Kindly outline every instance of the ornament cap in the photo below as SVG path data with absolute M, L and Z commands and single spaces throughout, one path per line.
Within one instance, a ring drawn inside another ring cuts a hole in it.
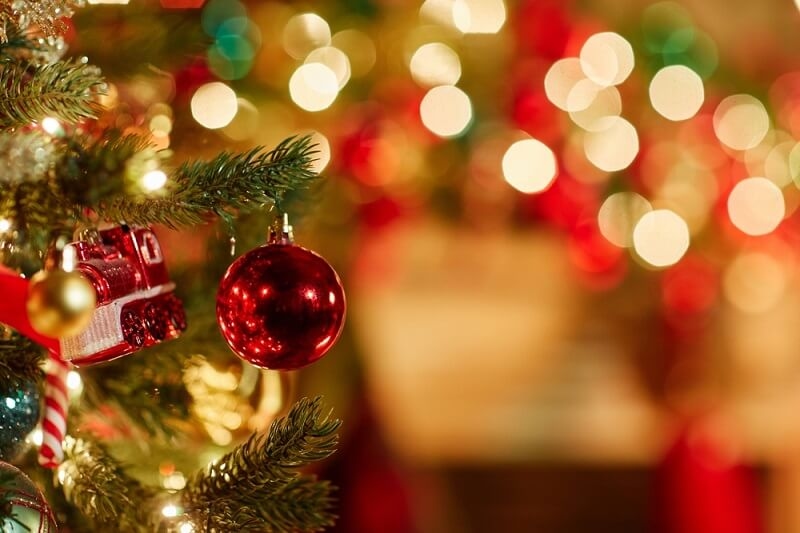
M 289 217 L 288 213 L 283 213 L 282 219 L 277 219 L 270 229 L 269 239 L 268 240 L 269 244 L 293 244 L 294 242 L 293 228 L 289 221 Z

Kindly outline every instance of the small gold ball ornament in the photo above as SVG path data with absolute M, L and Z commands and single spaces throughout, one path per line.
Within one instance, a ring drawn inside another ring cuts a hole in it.
M 74 336 L 83 331 L 90 323 L 96 305 L 96 293 L 89 281 L 77 272 L 69 272 L 59 269 L 41 271 L 32 276 L 28 291 L 27 313 L 32 327 L 40 334 L 54 338 Z

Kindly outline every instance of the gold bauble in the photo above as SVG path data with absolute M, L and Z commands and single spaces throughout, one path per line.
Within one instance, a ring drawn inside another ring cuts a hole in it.
M 31 279 L 26 307 L 29 320 L 34 330 L 43 335 L 54 338 L 74 336 L 82 332 L 90 323 L 96 302 L 95 290 L 86 278 L 76 272 L 67 272 L 59 269 L 38 272 Z

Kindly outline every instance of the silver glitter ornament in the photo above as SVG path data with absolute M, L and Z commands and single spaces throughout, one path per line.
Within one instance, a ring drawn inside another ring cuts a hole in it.
M 31 380 L 18 383 L 0 382 L 0 460 L 10 461 L 21 452 L 24 446 L 26 437 L 35 427 L 40 417 L 40 390 L 36 381 Z

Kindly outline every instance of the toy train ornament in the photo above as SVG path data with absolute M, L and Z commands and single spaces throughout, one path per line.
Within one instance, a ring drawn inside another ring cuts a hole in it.
M 170 280 L 159 243 L 153 231 L 148 228 L 134 228 L 122 225 L 112 228 L 98 231 L 93 238 L 70 243 L 65 246 L 64 254 L 75 257 L 74 270 L 84 275 L 95 289 L 97 303 L 90 325 L 79 335 L 59 339 L 61 358 L 78 366 L 112 360 L 164 341 L 176 338 L 186 329 L 186 318 L 182 303 L 174 294 L 175 284 Z

